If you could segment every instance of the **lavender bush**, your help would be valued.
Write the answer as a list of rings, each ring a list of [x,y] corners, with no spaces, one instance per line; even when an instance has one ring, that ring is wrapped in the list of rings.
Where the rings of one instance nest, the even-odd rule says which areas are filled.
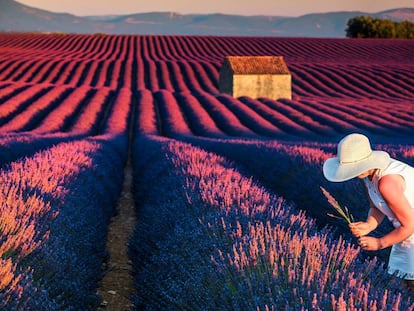
[[[400,292],[401,283],[387,275],[382,264],[374,260],[364,260],[358,248],[342,238],[336,239],[328,229],[320,229],[313,220],[284,200],[241,173],[235,164],[221,157],[184,143],[155,137],[141,137],[135,141],[134,152],[135,176],[138,222],[134,235],[130,242],[130,254],[135,266],[137,291],[134,300],[136,310],[154,310],[163,308],[201,310],[269,310],[330,310],[359,309],[364,310],[413,309],[412,301],[406,293]]]
[[[18,160],[19,158],[33,156],[37,152],[47,149],[62,142],[66,142],[80,139],[83,137],[70,135],[71,134],[61,133],[41,135],[28,132],[26,133],[6,133],[0,134],[0,167],[10,162]]]

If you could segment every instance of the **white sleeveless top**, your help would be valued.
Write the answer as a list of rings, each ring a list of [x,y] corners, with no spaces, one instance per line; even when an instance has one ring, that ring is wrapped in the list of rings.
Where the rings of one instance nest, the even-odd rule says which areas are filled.
[[[389,166],[375,174],[371,182],[368,177],[363,179],[364,183],[368,190],[368,193],[372,202],[391,222],[395,228],[400,227],[401,225],[395,215],[390,209],[380,193],[378,187],[378,183],[381,178],[386,175],[393,174],[401,175],[404,179],[406,184],[406,188],[404,194],[413,209],[414,207],[414,168],[404,163],[391,158]],[[388,271],[390,274],[394,274],[405,279],[414,280],[414,234],[405,240],[392,246],[388,267]]]

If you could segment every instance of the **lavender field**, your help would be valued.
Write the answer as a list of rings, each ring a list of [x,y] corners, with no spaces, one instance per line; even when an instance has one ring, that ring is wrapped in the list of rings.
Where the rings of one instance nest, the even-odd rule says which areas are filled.
[[[102,265],[107,261],[106,238],[111,217],[115,215],[124,177],[123,169],[129,160],[133,168],[133,193],[137,218],[135,230],[129,241],[129,256],[134,268],[134,293],[131,300],[137,310],[414,310],[414,299],[402,289],[401,282],[388,276],[384,270],[389,250],[370,253],[360,250],[344,222],[326,215],[333,210],[319,188],[325,188],[359,220],[364,219],[369,207],[362,189],[356,181],[333,185],[322,177],[322,163],[336,152],[336,142],[348,133],[357,132],[370,136],[374,148],[385,149],[395,158],[414,164],[414,42],[410,40],[377,40],[234,37],[43,34],[0,34],[0,310],[97,310],[101,299],[96,292],[103,275]],[[292,75],[292,99],[234,97],[218,92],[219,71],[222,61],[228,55],[283,55]],[[391,229],[385,222],[373,234],[382,234]]]

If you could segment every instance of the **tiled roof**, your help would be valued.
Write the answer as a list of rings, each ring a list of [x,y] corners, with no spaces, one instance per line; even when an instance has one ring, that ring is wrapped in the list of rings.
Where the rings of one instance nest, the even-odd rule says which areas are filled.
[[[288,67],[284,61],[283,56],[227,56],[224,62],[228,62],[228,63],[234,74],[290,74]]]

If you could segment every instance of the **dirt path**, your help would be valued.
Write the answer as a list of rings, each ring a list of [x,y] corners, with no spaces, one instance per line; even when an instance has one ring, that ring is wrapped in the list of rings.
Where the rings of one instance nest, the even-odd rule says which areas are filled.
[[[98,309],[98,311],[123,311],[131,309],[131,303],[129,298],[133,291],[133,279],[131,275],[132,267],[127,254],[127,247],[128,240],[132,234],[135,224],[135,216],[133,195],[131,191],[132,181],[132,169],[129,162],[125,169],[125,178],[118,209],[118,214],[112,218],[109,228],[107,247],[110,257],[107,272],[102,281],[101,286],[98,291],[102,298],[101,306]]]

